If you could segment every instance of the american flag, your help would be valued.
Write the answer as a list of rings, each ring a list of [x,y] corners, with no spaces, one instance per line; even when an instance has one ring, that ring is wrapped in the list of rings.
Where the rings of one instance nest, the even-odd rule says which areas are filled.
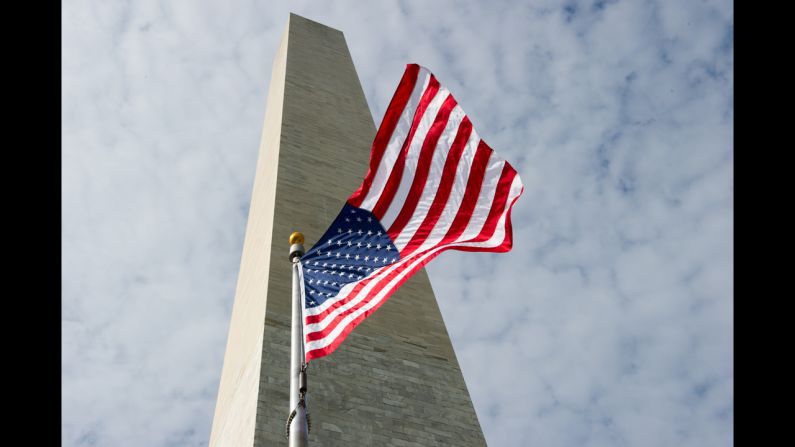
[[[450,93],[427,69],[415,64],[408,64],[372,144],[369,169],[360,187],[348,199],[342,210],[320,240],[301,259],[305,300],[304,321],[306,362],[332,353],[353,329],[380,306],[411,276],[444,250],[507,252],[512,246],[510,210],[524,189],[520,177],[511,165],[495,153],[478,135],[464,112]]]

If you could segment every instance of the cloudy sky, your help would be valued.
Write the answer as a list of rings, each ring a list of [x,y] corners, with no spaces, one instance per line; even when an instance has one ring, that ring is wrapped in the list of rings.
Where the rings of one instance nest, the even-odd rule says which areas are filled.
[[[374,118],[378,124],[407,62],[417,62],[431,69],[458,99],[482,137],[520,171],[526,190],[514,208],[514,250],[506,254],[446,252],[427,267],[486,438],[491,446],[725,446],[733,444],[733,10],[732,1],[390,1],[149,1],[64,0],[63,7],[62,114],[63,162],[62,440],[65,446],[152,446],[207,445],[222,364],[273,58],[290,11],[343,30]]]

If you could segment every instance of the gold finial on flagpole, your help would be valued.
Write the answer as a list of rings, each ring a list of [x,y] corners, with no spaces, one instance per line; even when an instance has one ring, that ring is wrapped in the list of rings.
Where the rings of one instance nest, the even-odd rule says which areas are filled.
[[[290,235],[289,240],[290,245],[297,244],[303,244],[305,241],[303,234],[299,232],[294,232]]]
[[[293,232],[289,238],[290,247],[290,251],[289,260],[293,261],[297,258],[299,258],[305,254],[305,252],[303,244],[305,240],[303,234],[299,232]]]

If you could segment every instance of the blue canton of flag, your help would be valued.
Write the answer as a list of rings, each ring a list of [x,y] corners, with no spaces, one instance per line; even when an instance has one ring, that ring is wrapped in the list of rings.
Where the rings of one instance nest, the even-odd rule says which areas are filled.
[[[397,262],[400,258],[399,253],[384,229],[369,211],[353,207],[346,203],[343,209],[317,244],[302,257],[306,304],[306,308],[316,307],[338,294],[344,285],[364,279],[380,268]]]

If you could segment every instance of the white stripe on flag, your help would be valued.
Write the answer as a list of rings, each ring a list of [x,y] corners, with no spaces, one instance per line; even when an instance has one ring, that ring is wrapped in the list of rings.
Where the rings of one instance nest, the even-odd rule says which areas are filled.
[[[369,211],[372,211],[381,195],[398,156],[401,150],[403,141],[405,140],[412,126],[415,113],[421,98],[428,86],[431,78],[430,72],[421,67],[419,71],[418,77],[410,98],[407,103],[401,114],[397,124],[390,138],[367,195],[363,201],[360,207]]]
[[[424,220],[432,204],[438,190],[446,160],[461,123],[465,115],[461,107],[457,105],[452,111],[447,124],[434,150],[428,175],[419,200],[413,214],[404,228],[394,242],[398,250],[402,249],[409,241]]]
[[[404,161],[404,167],[398,188],[384,215],[380,218],[380,222],[385,229],[388,229],[394,221],[407,197],[409,189],[413,181],[415,173],[420,150],[426,138],[428,132],[433,124],[442,105],[450,94],[448,90],[444,88],[440,88],[429,105],[421,119],[410,143],[406,157]]]
[[[459,240],[465,240],[477,236],[485,223],[493,201],[495,193],[505,162],[499,159],[492,153],[487,166],[481,186],[480,192],[473,212],[465,230],[459,238]],[[424,251],[438,244],[445,236],[449,230],[455,218],[456,214],[448,215],[444,213],[442,217],[448,221],[442,223],[438,223],[429,236],[418,249],[417,251]],[[483,213],[479,215],[478,212]]]
[[[441,240],[448,231],[461,205],[465,192],[476,150],[481,139],[473,128],[470,136],[457,167],[452,188],[448,199],[435,225],[428,235],[427,239],[435,238],[437,242]],[[400,245],[396,244],[397,251],[402,251],[408,241]]]

